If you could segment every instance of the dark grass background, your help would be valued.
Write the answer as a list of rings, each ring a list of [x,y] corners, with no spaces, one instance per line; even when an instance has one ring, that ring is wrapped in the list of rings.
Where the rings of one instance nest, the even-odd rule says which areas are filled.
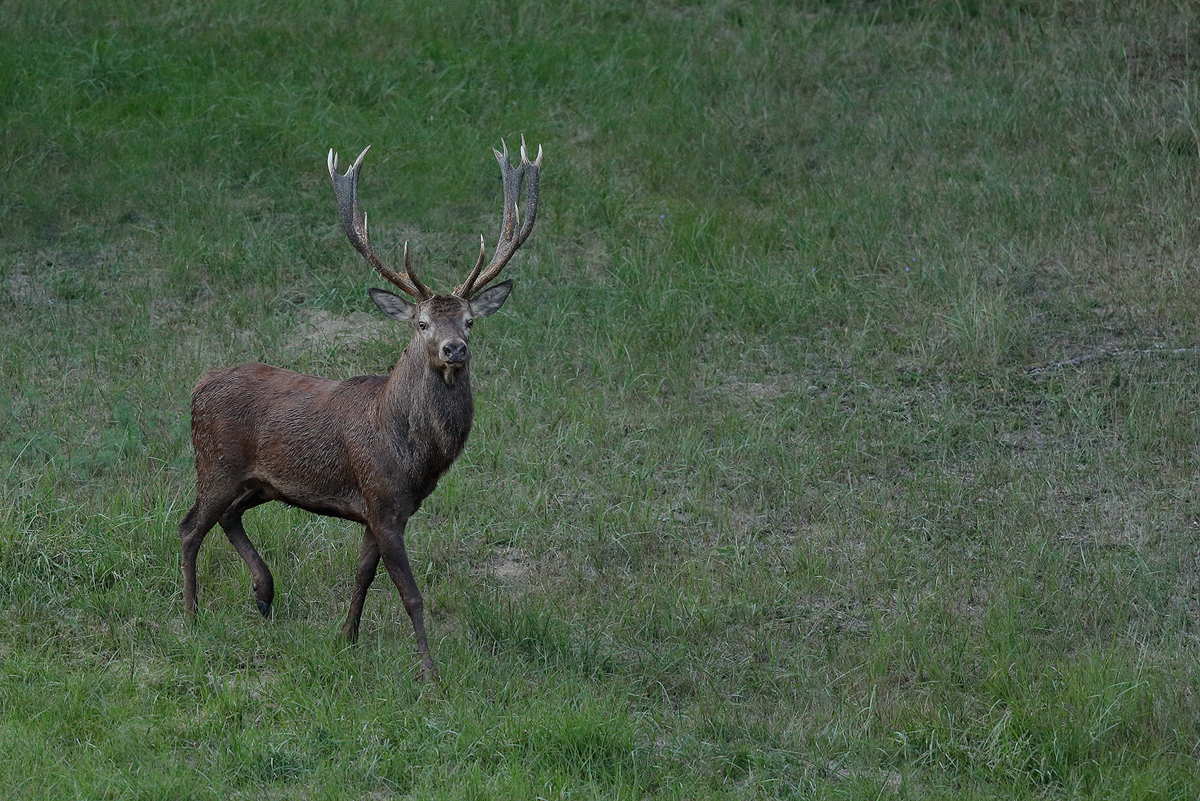
[[[1191,3],[1020,2],[698,3],[2,3],[0,11],[0,783],[11,797],[98,798],[705,798],[1194,798],[1198,789],[1197,546],[1197,196],[1200,21]],[[517,293],[475,337],[477,424],[466,452],[410,526],[409,543],[443,680],[436,690],[415,684],[411,628],[393,587],[372,589],[359,647],[343,650],[334,635],[346,609],[359,531],[278,506],[256,509],[246,526],[278,578],[277,617],[258,618],[242,562],[218,533],[201,553],[201,621],[183,625],[176,526],[192,499],[189,388],[206,369],[253,359],[336,378],[388,369],[408,334],[374,315],[364,290],[378,281],[340,234],[324,154],[371,147],[360,192],[378,248],[393,260],[406,239],[426,280],[445,291],[472,265],[477,235],[495,236],[502,193],[490,148],[521,136],[546,148],[538,229],[509,267]]]

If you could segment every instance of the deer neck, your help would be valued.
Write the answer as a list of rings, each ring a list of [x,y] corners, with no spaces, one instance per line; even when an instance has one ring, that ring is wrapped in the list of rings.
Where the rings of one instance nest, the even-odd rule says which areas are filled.
[[[473,420],[473,397],[468,366],[459,369],[448,379],[443,370],[432,367],[421,354],[423,344],[415,336],[389,375],[383,398],[387,411],[386,416],[397,429],[400,441],[406,441],[413,456],[433,468],[444,470],[459,455],[469,435]]]

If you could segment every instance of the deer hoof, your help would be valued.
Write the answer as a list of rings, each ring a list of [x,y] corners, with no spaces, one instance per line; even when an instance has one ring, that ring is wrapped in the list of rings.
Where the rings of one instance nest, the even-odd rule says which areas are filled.
[[[257,607],[261,615],[265,618],[270,618],[272,607],[270,603],[260,600],[256,600]]]
[[[440,681],[440,676],[431,659],[426,658],[420,665],[417,677],[418,682],[427,683],[433,685],[437,685]]]

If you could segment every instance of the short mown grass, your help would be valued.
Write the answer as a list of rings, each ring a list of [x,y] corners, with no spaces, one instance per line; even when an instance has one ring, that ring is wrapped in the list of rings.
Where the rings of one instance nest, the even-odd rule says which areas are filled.
[[[0,772],[8,798],[1194,798],[1200,790],[1200,462],[1200,262],[1196,261],[1200,163],[1200,17],[1188,2],[455,2],[112,3],[0,6]],[[408,528],[442,682],[418,684],[411,627],[393,586],[373,588],[357,647],[338,641],[361,534],[354,526],[271,505],[248,514],[246,527],[277,576],[275,617],[257,616],[245,567],[218,531],[201,551],[199,621],[183,620],[176,525],[192,501],[189,388],[207,368],[255,360],[336,378],[387,371],[409,334],[376,317],[364,290],[379,282],[340,234],[324,154],[371,147],[360,192],[378,248],[392,259],[407,239],[426,280],[445,291],[471,266],[473,240],[498,226],[501,190],[489,147],[521,136],[546,148],[538,229],[509,267],[515,296],[473,339],[477,421],[466,451]]]

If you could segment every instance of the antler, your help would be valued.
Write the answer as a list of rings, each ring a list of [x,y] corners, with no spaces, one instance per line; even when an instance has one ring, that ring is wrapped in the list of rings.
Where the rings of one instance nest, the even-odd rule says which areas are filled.
[[[537,213],[539,172],[542,158],[542,149],[540,145],[536,159],[530,163],[527,153],[523,134],[520,149],[520,164],[514,167],[510,162],[507,147],[502,138],[502,151],[492,149],[500,165],[504,188],[504,206],[501,230],[495,253],[487,268],[480,273],[486,255],[482,235],[480,254],[476,264],[466,281],[454,290],[454,295],[467,299],[482,289],[498,275],[532,231]],[[525,182],[525,203],[526,217],[522,224],[519,218],[518,201],[522,178]]]
[[[419,300],[426,300],[434,294],[422,283],[411,266],[407,241],[404,250],[404,266],[407,277],[401,275],[384,263],[374,250],[369,240],[366,216],[359,206],[357,196],[357,184],[362,163],[370,146],[368,145],[344,175],[338,173],[338,154],[331,148],[328,157],[328,166],[337,198],[343,231],[351,243],[382,277],[406,293]]]

